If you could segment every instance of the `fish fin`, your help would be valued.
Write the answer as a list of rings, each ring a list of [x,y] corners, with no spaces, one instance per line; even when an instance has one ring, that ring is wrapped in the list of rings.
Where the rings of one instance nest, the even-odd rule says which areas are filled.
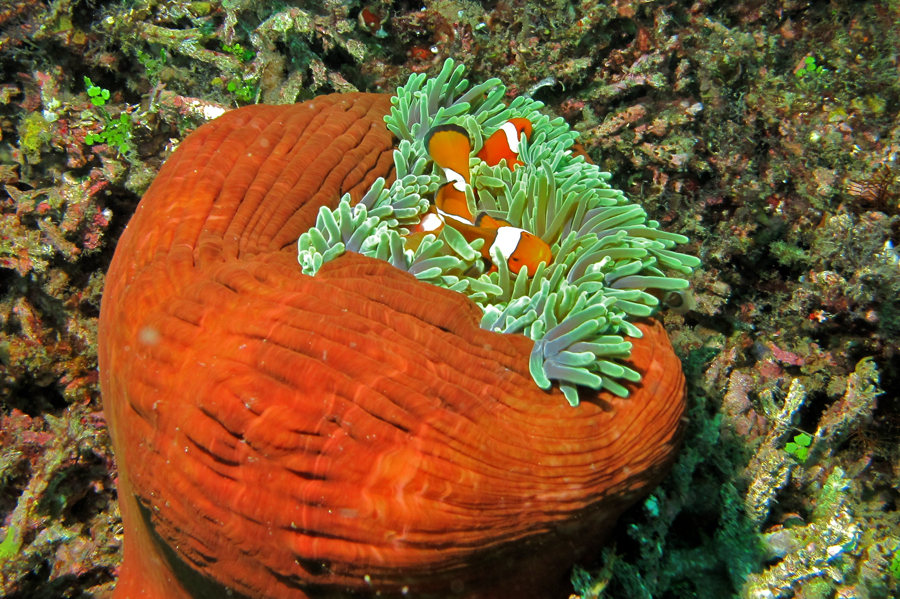
[[[418,248],[426,235],[433,234],[425,231],[419,231],[404,236],[404,249],[415,252]]]
[[[473,218],[469,210],[465,193],[459,192],[451,183],[447,183],[439,188],[436,194],[434,202],[438,212],[464,221],[471,224]]]
[[[474,226],[491,229],[498,229],[505,226],[513,226],[507,221],[492,217],[485,212],[479,212],[474,221]]]
[[[471,142],[467,131],[459,125],[447,124],[432,128],[427,134],[424,141],[425,147],[432,160],[442,169],[449,169],[461,175],[467,184],[470,180],[469,169],[469,155],[471,151]]]
[[[513,118],[506,122],[485,141],[477,156],[489,166],[496,166],[505,158],[507,167],[513,170],[524,163],[518,160],[518,151],[522,134],[529,140],[533,129],[531,122],[525,118]]]
[[[419,222],[414,225],[408,227],[412,234],[423,232],[427,233],[430,232],[437,235],[445,224],[435,205],[433,203],[426,212],[421,215]]]

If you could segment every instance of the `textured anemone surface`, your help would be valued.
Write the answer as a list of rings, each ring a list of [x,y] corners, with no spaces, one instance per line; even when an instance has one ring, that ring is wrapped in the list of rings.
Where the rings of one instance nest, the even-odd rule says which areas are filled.
[[[320,206],[336,207],[343,192],[359,199],[378,177],[391,178],[393,141],[381,118],[391,109],[388,95],[332,95],[294,106],[255,106],[232,111],[189,136],[160,172],[119,243],[107,281],[100,323],[101,386],[120,470],[119,495],[125,529],[125,557],[115,597],[167,598],[225,596],[302,598],[359,595],[484,598],[565,596],[567,569],[585,552],[595,548],[620,512],[662,478],[676,448],[684,410],[682,369],[659,323],[637,323],[644,336],[634,340],[629,365],[641,374],[641,383],[629,383],[629,399],[587,389],[577,407],[570,407],[558,390],[539,390],[528,370],[532,339],[481,329],[482,309],[464,295],[419,280],[387,262],[346,252],[307,277],[296,259],[296,239],[314,225]]]

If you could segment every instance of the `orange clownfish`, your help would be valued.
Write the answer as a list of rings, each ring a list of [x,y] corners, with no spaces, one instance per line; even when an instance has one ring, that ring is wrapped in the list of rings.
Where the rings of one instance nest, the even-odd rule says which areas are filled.
[[[449,218],[445,221],[433,205],[422,217],[418,224],[410,228],[410,232],[406,237],[406,248],[415,251],[427,234],[438,236],[446,223],[461,233],[466,240],[470,242],[482,238],[485,242],[481,250],[482,257],[492,262],[491,250],[496,246],[506,258],[508,266],[511,272],[518,274],[523,266],[527,266],[529,273],[534,274],[540,262],[550,263],[552,257],[550,247],[538,237],[525,230],[511,226],[508,222],[491,217],[483,212],[477,216],[475,225],[464,223],[458,219]],[[494,272],[498,269],[493,264],[489,272]]]
[[[420,222],[415,225],[408,227],[409,232],[405,237],[405,248],[409,250],[416,251],[420,245],[425,236],[430,235],[439,236],[445,225],[444,220],[437,211],[436,207],[433,205],[420,217]]]
[[[532,124],[527,118],[513,118],[508,121],[485,141],[477,156],[489,166],[496,166],[502,159],[506,159],[507,166],[512,170],[523,164],[518,158],[521,135],[525,135],[526,139],[530,139],[532,131]]]
[[[478,219],[479,223],[484,225],[486,219],[490,219],[491,224],[499,224],[499,227],[469,225],[451,220],[446,222],[462,234],[467,241],[471,242],[477,239],[485,239],[480,252],[486,260],[492,261],[492,250],[497,247],[506,259],[509,270],[517,275],[523,267],[527,265],[529,274],[534,274],[538,266],[542,262],[549,264],[552,258],[551,250],[545,242],[535,235],[523,229],[511,226],[504,221],[490,217],[481,212]],[[489,272],[494,272],[498,269],[494,264]]]
[[[424,140],[425,147],[431,158],[443,171],[448,182],[439,189],[435,197],[435,204],[440,215],[462,220],[465,224],[473,224],[473,216],[468,208],[465,191],[465,186],[470,183],[469,158],[471,144],[468,134],[464,128],[451,124],[436,127],[430,130]]]
[[[511,272],[518,273],[525,265],[533,275],[541,261],[549,264],[552,258],[550,247],[538,237],[503,220],[494,218],[483,212],[474,217],[469,210],[465,194],[465,186],[470,183],[469,158],[471,143],[467,131],[458,125],[441,125],[430,130],[423,141],[431,158],[443,171],[448,182],[439,189],[435,196],[434,206],[423,215],[420,223],[411,229],[407,239],[407,247],[418,246],[426,234],[438,235],[445,224],[460,232],[467,241],[484,240],[481,252],[483,257],[492,261],[491,250],[497,247],[506,259]],[[503,126],[507,129],[521,126],[527,137],[531,131],[531,123],[525,119],[513,119]],[[515,136],[515,148],[518,149],[519,138]],[[506,136],[502,127],[491,139],[499,133]],[[495,264],[490,271],[497,270]]]

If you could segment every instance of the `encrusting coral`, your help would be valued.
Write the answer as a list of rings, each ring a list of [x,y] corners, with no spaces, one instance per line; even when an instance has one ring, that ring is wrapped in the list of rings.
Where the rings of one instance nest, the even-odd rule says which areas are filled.
[[[577,136],[560,117],[553,120],[538,111],[544,104],[519,95],[508,107],[502,101],[507,89],[495,78],[469,89],[463,67],[448,59],[435,79],[415,73],[397,93],[386,125],[402,141],[394,154],[396,180],[388,187],[381,178],[355,206],[346,194],[337,209],[321,208],[316,226],[299,238],[299,259],[305,274],[315,274],[322,264],[348,250],[383,259],[423,280],[467,295],[484,309],[482,328],[507,333],[522,333],[535,341],[530,363],[532,376],[540,387],[548,390],[555,379],[571,405],[579,405],[577,386],[606,389],[624,398],[629,391],[615,379],[638,382],[641,374],[619,362],[628,359],[631,345],[622,335],[640,338],[641,332],[628,319],[650,316],[660,300],[648,290],[668,291],[686,289],[687,280],[667,276],[661,268],[687,275],[700,261],[695,257],[671,251],[675,243],[687,243],[685,236],[660,230],[656,221],[648,221],[645,211],[606,183],[609,175],[570,150]],[[438,237],[429,237],[415,249],[408,249],[405,237],[429,208],[428,196],[438,189],[440,168],[429,159],[424,143],[427,131],[449,124],[461,125],[474,140],[471,154],[472,184],[465,187],[470,214],[483,212],[537,235],[551,247],[554,260],[532,272],[511,273],[502,256],[496,256],[497,272],[481,274],[480,241],[468,242],[452,227],[443,227]],[[486,139],[512,118],[526,118],[534,127],[530,137],[523,138],[519,156],[524,166],[513,170],[504,162],[492,167],[476,156]]]
[[[125,557],[115,597],[182,598],[234,594],[273,598],[354,595],[485,598],[566,596],[566,576],[575,560],[597,548],[621,511],[648,492],[665,475],[678,445],[684,413],[684,375],[660,323],[626,319],[648,312],[656,300],[640,287],[659,287],[657,265],[688,268],[692,261],[667,249],[678,238],[661,233],[596,174],[571,186],[533,176],[528,166],[556,126],[538,116],[529,100],[511,104],[535,118],[534,142],[521,150],[527,167],[513,176],[498,171],[483,180],[478,197],[554,243],[556,263],[527,280],[502,271],[473,278],[454,271],[463,262],[478,268],[472,244],[431,239],[411,256],[397,245],[403,224],[417,217],[437,183],[417,156],[408,168],[394,159],[417,151],[415,141],[435,119],[420,111],[420,128],[407,119],[398,150],[385,122],[392,98],[374,94],[335,94],[297,105],[248,107],[227,113],[189,136],[162,168],[121,239],[109,272],[101,310],[99,353],[103,399],[119,467],[119,496],[125,530]],[[603,384],[576,389],[580,403],[570,408],[559,389],[541,390],[531,376],[565,367],[601,378]],[[592,347],[621,331],[633,337],[629,358],[622,346],[608,366],[565,365],[568,354],[607,358]],[[562,189],[588,203],[557,223],[549,216]],[[539,190],[536,209],[505,200],[505,187]],[[496,125],[506,113],[494,88],[483,102]],[[596,172],[564,154],[556,166],[565,173]],[[640,383],[625,377],[607,384],[612,365],[641,374]],[[441,76],[452,90],[460,89],[459,70]],[[573,376],[552,377],[571,387],[588,380]],[[475,101],[487,88],[475,87],[463,99]],[[307,252],[298,265],[297,239]],[[586,243],[582,228],[599,240]],[[533,369],[535,350],[544,362]]]

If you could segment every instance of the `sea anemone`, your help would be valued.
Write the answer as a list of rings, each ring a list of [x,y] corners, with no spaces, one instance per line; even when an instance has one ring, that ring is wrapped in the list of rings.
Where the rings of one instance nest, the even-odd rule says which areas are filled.
[[[463,67],[448,59],[435,79],[414,73],[393,98],[387,126],[401,141],[393,156],[397,179],[389,186],[380,178],[357,204],[346,194],[336,209],[321,208],[316,225],[298,239],[299,260],[305,274],[314,275],[323,264],[348,250],[387,261],[419,279],[464,294],[483,308],[482,327],[495,332],[524,334],[534,341],[529,371],[540,388],[549,389],[555,380],[572,406],[579,404],[578,386],[606,390],[625,398],[629,391],[619,380],[639,383],[641,374],[624,364],[630,357],[631,343],[625,337],[640,338],[641,332],[629,319],[651,316],[660,300],[647,289],[665,292],[687,289],[687,280],[669,274],[687,275],[700,263],[696,257],[672,251],[673,246],[689,241],[684,236],[660,230],[657,221],[648,220],[645,210],[608,185],[609,175],[570,150],[577,136],[560,117],[552,120],[540,111],[544,104],[521,95],[505,106],[506,88],[495,78],[468,89]],[[470,214],[483,212],[535,234],[551,247],[553,260],[530,274],[526,267],[517,274],[511,273],[502,255],[495,256],[498,272],[482,273],[478,241],[469,243],[451,226],[410,250],[404,238],[427,210],[440,181],[439,167],[430,160],[423,141],[431,128],[450,124],[462,126],[472,138],[471,164],[472,182],[465,188]],[[476,157],[485,140],[511,118],[527,118],[533,125],[532,135],[523,139],[518,157],[525,165],[512,171],[505,161],[492,167]]]
[[[436,117],[474,120],[491,129],[505,112],[495,82],[474,88],[440,112],[441,90],[465,87],[452,64],[437,81],[414,78],[401,95],[337,94],[290,106],[251,106],[227,113],[188,136],[160,171],[118,243],[104,291],[99,327],[101,388],[119,471],[118,490],[125,534],[124,559],[114,597],[158,599],[236,595],[258,599],[357,596],[489,599],[565,597],[568,568],[600,544],[623,509],[646,494],[665,475],[679,443],[685,407],[683,370],[660,323],[629,318],[646,312],[656,300],[636,289],[659,275],[656,265],[692,263],[665,248],[678,239],[658,231],[595,174],[570,184],[532,174],[530,161],[558,126],[533,113],[536,133],[522,174],[499,171],[475,181],[480,200],[553,241],[555,262],[532,276],[470,273],[479,267],[474,246],[447,235],[407,252],[401,234],[418,218],[438,180],[415,144]],[[594,199],[557,225],[554,202],[563,190]],[[557,389],[540,390],[532,372],[577,389],[581,405],[571,408]],[[581,376],[616,379],[622,395],[582,385]],[[596,173],[562,151],[555,171]],[[506,186],[538,197],[523,204]],[[521,99],[509,111],[536,105]],[[402,137],[398,146],[383,117]]]

